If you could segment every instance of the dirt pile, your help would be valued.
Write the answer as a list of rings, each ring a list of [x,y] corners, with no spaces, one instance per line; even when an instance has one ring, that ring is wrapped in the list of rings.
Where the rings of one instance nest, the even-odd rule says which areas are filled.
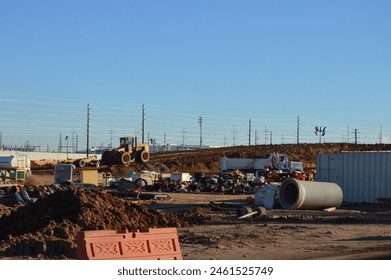
[[[290,161],[302,161],[305,168],[316,168],[316,157],[318,153],[339,153],[343,151],[374,151],[391,150],[391,144],[363,144],[341,143],[324,143],[322,144],[304,143],[302,144],[287,144],[265,145],[241,146],[185,151],[175,151],[153,154],[151,155],[151,159],[147,164],[131,166],[133,170],[139,171],[144,169],[153,170],[160,172],[174,172],[174,171],[195,173],[196,172],[215,173],[219,172],[219,161],[221,157],[238,158],[252,158],[261,157],[274,152],[283,153],[287,153]]]
[[[0,204],[0,218],[4,215],[9,215],[11,212],[11,208],[6,206],[2,204]]]
[[[114,197],[106,192],[98,190],[83,190],[71,187],[69,190],[61,191],[55,193],[49,197],[19,208],[8,215],[3,215],[0,219],[0,255],[7,256],[33,256],[37,258],[76,258],[76,240],[77,232],[83,230],[98,230],[143,229],[157,227],[179,227],[188,225],[185,219],[173,214],[164,214],[156,211],[150,210],[143,206],[133,204],[129,201]]]

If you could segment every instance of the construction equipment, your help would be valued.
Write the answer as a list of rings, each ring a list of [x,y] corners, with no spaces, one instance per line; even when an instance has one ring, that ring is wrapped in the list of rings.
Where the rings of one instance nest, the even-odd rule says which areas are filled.
[[[137,144],[137,137],[128,136],[126,137],[120,137],[120,145],[118,148],[105,151],[102,155],[102,161],[101,159],[102,164],[106,165],[115,164],[124,164],[126,165],[133,162],[140,162],[144,163],[148,162],[150,158],[149,149],[149,144]]]
[[[94,167],[99,168],[100,164],[98,159],[96,155],[95,155],[88,158],[86,158],[80,159],[76,161],[75,165],[80,167],[82,168],[90,166]]]
[[[256,177],[258,178],[262,176],[268,179],[268,181],[281,181],[286,178],[291,176],[295,171],[303,172],[303,163],[301,162],[289,161],[287,154],[283,153],[273,153],[261,158],[232,158],[222,157],[220,160],[220,170],[222,171],[233,170],[237,169],[246,172],[255,172]]]

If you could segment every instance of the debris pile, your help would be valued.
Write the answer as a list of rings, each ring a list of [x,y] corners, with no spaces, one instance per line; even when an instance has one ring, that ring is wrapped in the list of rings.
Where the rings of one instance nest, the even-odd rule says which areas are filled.
[[[143,229],[157,227],[180,227],[189,225],[184,219],[174,214],[164,214],[156,211],[150,210],[143,206],[133,204],[129,201],[120,199],[100,190],[85,190],[74,188],[67,190],[59,191],[46,198],[42,198],[34,203],[26,205],[7,215],[3,215],[0,219],[0,256],[33,256],[40,259],[59,259],[76,258],[76,235],[79,230],[102,230]]]

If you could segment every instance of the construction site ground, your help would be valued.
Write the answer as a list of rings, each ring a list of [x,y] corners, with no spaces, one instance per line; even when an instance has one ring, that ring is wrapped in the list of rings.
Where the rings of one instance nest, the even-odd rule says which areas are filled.
[[[76,259],[76,234],[79,230],[165,227],[177,227],[180,244],[184,259],[194,260],[251,259],[281,260],[292,259],[302,260],[310,259],[391,259],[391,218],[389,209],[377,207],[342,208],[331,212],[308,210],[288,210],[280,209],[268,210],[265,216],[254,216],[239,220],[237,210],[248,201],[248,195],[223,195],[207,193],[170,193],[166,199],[136,202],[126,199],[113,197],[105,193],[91,195],[90,193],[82,194],[78,191],[63,197],[52,197],[50,202],[35,205],[21,206],[10,219],[1,218],[0,222],[2,239],[0,243],[0,255],[2,259]],[[0,206],[0,215],[9,213],[12,209]],[[40,215],[48,216],[45,221]]]
[[[179,240],[184,259],[191,260],[262,260],[353,259],[391,259],[391,206],[386,204],[371,205],[367,204],[345,204],[331,212],[319,210],[289,210],[279,209],[267,210],[265,215],[239,219],[237,213],[241,206],[254,206],[247,203],[255,196],[249,194],[223,195],[216,193],[165,193],[168,198],[151,200],[134,200],[130,198],[116,197],[103,189],[83,190],[75,188],[66,188],[32,204],[21,206],[11,206],[0,203],[0,259],[77,259],[76,235],[78,231],[87,230],[174,227],[178,229]],[[314,167],[317,152],[338,152],[342,150],[391,150],[390,145],[351,146],[342,145],[314,145],[267,147],[263,150],[252,146],[249,153],[246,147],[225,148],[221,150],[213,149],[202,151],[170,153],[153,156],[148,164],[135,168],[167,172],[179,171],[186,172],[198,171],[212,173],[218,171],[218,158],[223,155],[231,157],[240,156],[263,155],[269,151],[286,151],[292,160],[301,160],[307,166]],[[49,184],[53,183],[53,173],[38,173],[34,174],[37,185]],[[125,174],[129,169],[117,168],[116,172]],[[320,151],[319,147],[326,149]]]

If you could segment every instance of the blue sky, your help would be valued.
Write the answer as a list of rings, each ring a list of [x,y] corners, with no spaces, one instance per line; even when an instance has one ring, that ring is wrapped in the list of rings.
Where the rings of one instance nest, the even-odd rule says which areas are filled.
[[[28,140],[31,145],[39,145],[44,149],[57,150],[60,135],[78,135],[79,146],[85,145],[87,104],[91,105],[91,145],[109,144],[113,135],[114,146],[121,135],[141,135],[141,105],[146,109],[146,134],[162,144],[165,133],[168,144],[199,144],[198,116],[203,116],[203,144],[217,146],[248,145],[248,124],[251,117],[252,130],[251,143],[296,143],[297,116],[300,116],[300,142],[314,143],[319,141],[314,132],[315,126],[327,126],[327,131],[323,140],[327,142],[354,141],[353,131],[357,129],[359,143],[371,143],[391,141],[391,123],[389,115],[391,80],[391,1],[232,1],[226,0],[170,1],[2,1],[0,5],[0,128],[3,144],[24,145]]]

